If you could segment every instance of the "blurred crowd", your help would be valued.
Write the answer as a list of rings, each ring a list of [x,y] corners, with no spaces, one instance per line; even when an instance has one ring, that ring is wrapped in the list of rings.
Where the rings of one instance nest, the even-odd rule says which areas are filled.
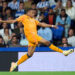
[[[0,20],[11,20],[15,19],[24,14],[26,14],[26,13],[29,8],[37,9],[37,10],[36,14],[35,19],[41,22],[44,22],[51,25],[57,25],[58,27],[58,29],[50,28],[37,27],[38,33],[38,35],[42,36],[45,39],[49,41],[50,41],[57,46],[62,47],[75,47],[75,0],[0,0]],[[22,24],[22,23],[17,22],[19,23],[12,24],[2,23],[0,23],[0,47],[26,47],[28,46],[28,42],[24,34],[24,28]],[[40,44],[37,46],[45,46],[41,44]]]

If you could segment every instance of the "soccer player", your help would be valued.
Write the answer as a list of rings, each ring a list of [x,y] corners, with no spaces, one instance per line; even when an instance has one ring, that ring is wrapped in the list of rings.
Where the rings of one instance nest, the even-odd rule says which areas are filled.
[[[38,37],[37,30],[37,26],[46,27],[58,28],[54,25],[50,25],[45,23],[42,23],[34,19],[35,13],[36,15],[36,10],[34,9],[29,9],[26,14],[25,14],[21,16],[15,20],[10,20],[6,21],[0,20],[1,23],[5,23],[3,22],[8,23],[22,22],[22,23],[24,26],[24,32],[26,37],[29,42],[28,51],[28,53],[21,57],[17,62],[13,62],[11,63],[10,72],[11,72],[19,65],[25,61],[29,58],[32,57],[33,54],[37,45],[40,43],[45,44],[43,45],[49,46],[49,48],[53,50],[61,53],[65,55],[66,56],[74,52],[74,51],[75,50],[71,49],[67,51],[64,51],[54,45],[50,42],[39,36]]]

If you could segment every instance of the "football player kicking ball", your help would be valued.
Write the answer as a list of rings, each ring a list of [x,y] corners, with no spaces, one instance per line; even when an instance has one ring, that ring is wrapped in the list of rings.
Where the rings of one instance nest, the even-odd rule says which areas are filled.
[[[29,42],[28,51],[28,53],[21,57],[17,62],[13,62],[11,63],[10,72],[11,72],[19,65],[31,57],[32,57],[33,54],[37,45],[40,43],[45,44],[43,45],[49,46],[49,48],[57,52],[59,52],[65,55],[66,56],[74,52],[74,51],[75,50],[71,49],[67,51],[64,51],[54,45],[50,42],[46,40],[39,36],[38,37],[37,30],[37,26],[46,27],[58,28],[56,26],[47,24],[46,23],[42,23],[34,19],[35,13],[36,15],[36,10],[34,9],[29,9],[26,14],[25,14],[21,16],[15,20],[10,20],[6,21],[0,20],[1,23],[5,23],[3,22],[8,23],[22,22],[22,23],[24,26],[24,32],[26,37]]]

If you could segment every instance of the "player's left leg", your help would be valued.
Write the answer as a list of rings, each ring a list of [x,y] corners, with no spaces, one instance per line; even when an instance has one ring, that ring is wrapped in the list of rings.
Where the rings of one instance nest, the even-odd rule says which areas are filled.
[[[36,47],[34,46],[30,46],[32,47],[28,47],[28,53],[23,56],[17,61],[17,65],[19,65],[31,57],[32,57]]]
[[[43,45],[49,46],[49,48],[57,52],[58,52],[62,53],[66,56],[72,53],[73,52],[75,51],[73,49],[67,50],[69,51],[64,51],[61,49],[57,47],[50,42],[42,38],[39,42],[40,43],[45,44]]]
[[[33,54],[35,50],[36,46],[29,46],[28,49],[28,53],[22,56],[17,62],[18,63],[13,62],[11,63],[10,72],[11,72],[19,65],[24,62],[31,57],[32,57]]]

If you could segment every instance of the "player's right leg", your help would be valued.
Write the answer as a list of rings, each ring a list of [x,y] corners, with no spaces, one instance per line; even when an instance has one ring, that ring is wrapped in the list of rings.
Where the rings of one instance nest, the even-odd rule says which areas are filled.
[[[11,63],[10,72],[11,72],[19,65],[31,57],[32,57],[33,54],[35,50],[36,46],[29,46],[28,49],[28,53],[22,56],[17,62],[18,63],[13,62]]]
[[[72,49],[65,51],[64,51],[61,49],[57,47],[50,42],[42,38],[39,42],[40,43],[45,44],[43,45],[49,46],[49,48],[57,52],[59,52],[65,55],[66,56],[74,52],[74,50]]]

